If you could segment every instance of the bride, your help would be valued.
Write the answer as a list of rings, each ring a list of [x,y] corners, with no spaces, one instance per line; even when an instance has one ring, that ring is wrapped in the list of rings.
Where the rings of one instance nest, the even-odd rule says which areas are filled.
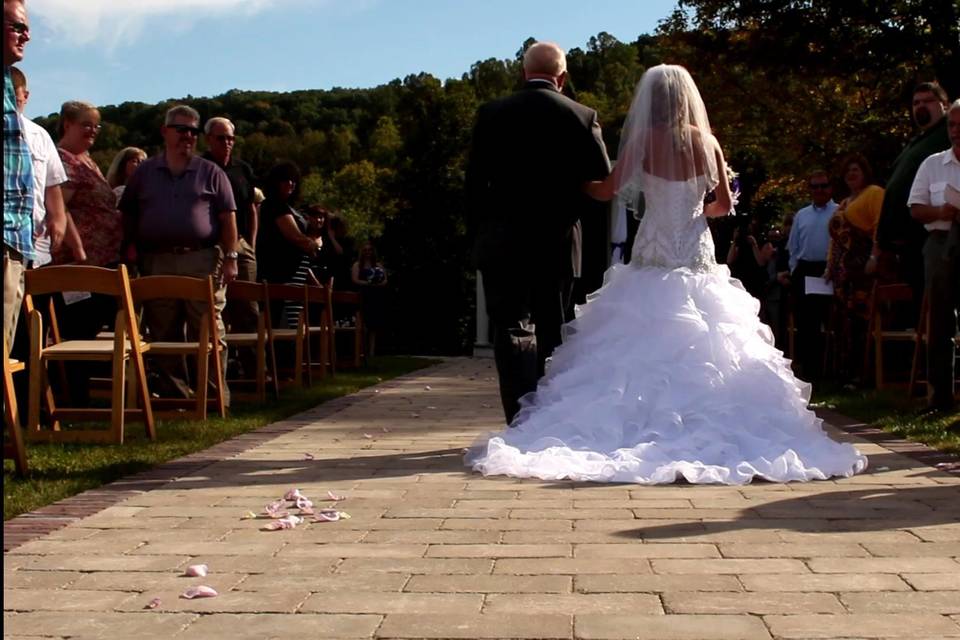
[[[823,431],[820,420],[807,407],[811,386],[796,379],[782,353],[775,349],[769,328],[758,321],[758,304],[714,257],[714,246],[705,218],[729,214],[731,198],[723,154],[711,132],[703,101],[691,76],[682,66],[660,65],[647,70],[640,82],[623,130],[616,169],[606,180],[584,186],[595,199],[608,200],[616,193],[635,200],[642,192],[646,211],[635,240],[630,265],[613,265],[605,275],[605,281],[566,327],[566,340],[554,353],[536,390],[521,399],[521,409],[507,430],[483,437],[467,454],[466,464],[486,475],[654,484],[674,482],[744,484],[756,477],[775,482],[800,481],[852,475],[865,469],[868,460],[851,445],[834,442]],[[716,199],[704,207],[704,196],[714,190]]]

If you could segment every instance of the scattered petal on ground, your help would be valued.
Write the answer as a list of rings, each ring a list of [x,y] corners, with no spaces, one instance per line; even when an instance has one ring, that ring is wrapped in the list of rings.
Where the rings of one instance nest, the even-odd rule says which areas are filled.
[[[410,416],[412,418],[419,418],[421,414],[413,412],[415,413],[411,413]]]
[[[305,461],[306,460],[314,460],[316,456],[308,452],[303,453]]]
[[[425,385],[424,389],[427,391],[431,391],[432,389],[433,388],[429,385]]]
[[[216,597],[219,593],[211,587],[204,585],[199,585],[188,589],[180,596],[181,598],[190,599],[206,597]]]
[[[144,609],[154,609],[158,607],[161,603],[160,598],[154,598],[148,602],[144,607]]]
[[[334,509],[324,509],[317,513],[313,521],[314,522],[335,522],[341,519],[341,512]]]
[[[299,524],[303,522],[303,518],[293,515],[289,515],[287,516],[273,521],[260,528],[261,530],[268,531],[291,529],[295,528]]]
[[[257,514],[251,511],[247,511],[242,517],[241,515],[241,519],[254,519],[259,518]]]
[[[389,433],[390,431],[387,427],[383,427],[382,430],[383,433]]]
[[[298,488],[292,488],[285,493],[283,497],[284,500],[293,501],[297,500],[299,497],[303,497]]]
[[[265,515],[272,518],[282,517],[287,513],[285,512],[286,506],[286,501],[282,499],[271,502],[265,506],[263,511]]]
[[[363,436],[364,438],[368,439],[372,439],[373,437],[372,435],[368,433],[364,433]]]
[[[208,566],[205,564],[189,565],[185,571],[185,576],[194,577],[203,577],[207,575],[208,571]]]
[[[313,505],[312,501],[301,495],[296,500],[295,507],[302,510],[305,509],[312,509]]]
[[[335,493],[331,491],[328,491],[327,496],[329,500],[334,501],[341,501],[346,499],[346,496],[340,495]]]

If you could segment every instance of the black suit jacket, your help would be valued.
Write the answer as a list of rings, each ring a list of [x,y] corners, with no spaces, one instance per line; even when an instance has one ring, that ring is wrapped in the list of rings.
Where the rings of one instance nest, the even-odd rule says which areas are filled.
[[[476,236],[475,259],[479,270],[514,274],[521,281],[525,275],[539,280],[569,278],[579,269],[580,239],[578,220],[582,212],[589,207],[589,199],[582,191],[583,182],[605,178],[611,169],[595,111],[564,96],[550,83],[533,81],[512,95],[488,103],[479,108],[467,172],[467,192],[471,231]]]

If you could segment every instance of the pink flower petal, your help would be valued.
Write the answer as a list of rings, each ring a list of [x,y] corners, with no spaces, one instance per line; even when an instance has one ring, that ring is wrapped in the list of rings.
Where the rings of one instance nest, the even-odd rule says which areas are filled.
[[[199,585],[188,589],[179,597],[189,599],[208,597],[216,597],[219,593],[211,587],[204,585]]]
[[[205,564],[199,564],[193,565],[187,567],[185,571],[185,576],[194,577],[205,577],[208,572],[208,566]]]
[[[340,518],[340,514],[338,511],[325,509],[317,513],[313,521],[314,522],[337,522]]]
[[[334,501],[341,501],[346,499],[346,496],[336,494],[332,491],[328,491],[327,496],[329,500]]]
[[[292,488],[285,493],[283,497],[284,500],[293,501],[302,496],[298,488]]]
[[[144,609],[154,609],[160,606],[161,602],[160,598],[154,598],[144,606]]]
[[[297,497],[295,504],[296,508],[301,509],[310,509],[313,505],[312,501],[301,495],[302,496]]]
[[[303,522],[303,518],[293,515],[288,516],[275,520],[262,527],[261,530],[269,531],[289,529],[293,529],[299,524]]]
[[[308,452],[303,453],[305,461],[306,460],[314,460],[316,456]]]
[[[280,512],[286,508],[286,501],[282,499],[271,502],[272,503],[266,504],[263,510],[265,514],[271,517]]]
[[[424,389],[427,391],[431,391],[432,389],[430,385],[425,385]]]
[[[364,438],[368,439],[372,439],[373,437],[372,435],[368,433],[364,433],[363,436]]]

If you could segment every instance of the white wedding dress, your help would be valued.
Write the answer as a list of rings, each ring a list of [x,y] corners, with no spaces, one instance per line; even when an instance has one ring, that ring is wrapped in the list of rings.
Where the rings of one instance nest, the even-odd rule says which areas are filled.
[[[486,475],[650,484],[674,482],[744,484],[756,477],[775,482],[802,481],[852,475],[866,468],[867,460],[851,445],[831,441],[808,406],[810,386],[794,377],[788,361],[773,345],[771,330],[758,320],[758,304],[714,257],[714,245],[702,210],[706,186],[643,175],[646,214],[639,228],[630,265],[615,265],[606,273],[604,286],[577,309],[577,318],[566,326],[566,341],[555,351],[536,390],[521,399],[522,408],[508,430],[481,438],[467,454],[466,464]]]

